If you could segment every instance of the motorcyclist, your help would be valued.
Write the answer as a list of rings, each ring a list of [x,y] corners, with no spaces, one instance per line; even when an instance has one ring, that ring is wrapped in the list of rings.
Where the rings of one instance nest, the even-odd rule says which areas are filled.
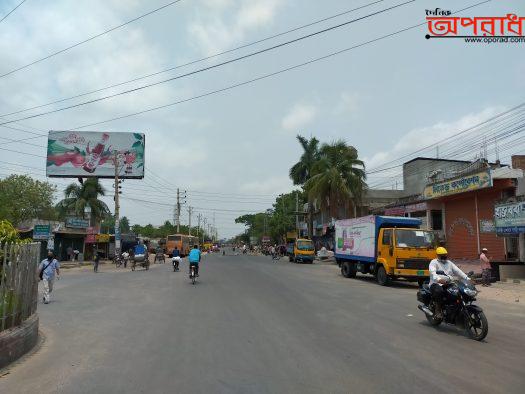
[[[444,292],[443,285],[448,284],[451,278],[458,277],[462,279],[468,279],[468,276],[451,261],[448,258],[448,251],[443,247],[438,247],[436,250],[437,258],[432,260],[429,265],[429,269],[430,279],[429,283],[431,295],[435,305],[435,312],[436,318],[441,319],[443,318],[443,304]],[[437,271],[443,271],[446,275],[437,274]]]
[[[195,274],[198,278],[199,274],[199,263],[201,259],[201,251],[199,250],[198,245],[194,245],[192,250],[190,252],[188,257],[189,261],[189,271],[191,274],[191,267],[194,267],[195,273]]]

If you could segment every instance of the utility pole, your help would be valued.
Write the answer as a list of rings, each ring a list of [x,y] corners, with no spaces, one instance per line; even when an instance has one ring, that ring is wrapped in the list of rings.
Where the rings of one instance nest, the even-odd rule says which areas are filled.
[[[205,240],[205,235],[206,231],[205,230],[206,228],[207,218],[204,218],[203,223],[202,240],[203,245]]]
[[[191,235],[191,225],[192,209],[193,209],[190,205],[188,208],[189,217],[188,228],[188,235],[192,236]]]
[[[202,215],[199,213],[197,216],[198,223],[197,230],[197,236],[199,236],[199,235],[201,220]]]
[[[295,211],[296,215],[296,232],[298,238],[300,236],[299,221],[298,210],[299,212],[299,206],[298,193],[297,190],[295,194],[296,196],[296,207]]]
[[[115,202],[115,255],[117,258],[120,256],[121,246],[120,222],[119,215],[120,206],[119,205],[119,200],[120,188],[118,158],[118,153],[116,149],[114,152],[114,157],[115,179],[114,178],[115,186],[114,198]]]
[[[177,230],[177,234],[181,233],[180,232],[180,206],[181,208],[180,199],[180,192],[178,187],[177,190],[177,198],[176,209],[176,213],[177,221],[176,219]]]
[[[215,211],[213,214],[213,227],[212,242],[216,241],[215,240],[215,229],[216,231],[215,226]]]

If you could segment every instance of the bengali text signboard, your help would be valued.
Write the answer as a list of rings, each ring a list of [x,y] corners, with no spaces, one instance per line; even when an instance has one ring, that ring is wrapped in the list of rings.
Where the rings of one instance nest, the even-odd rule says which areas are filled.
[[[49,240],[51,231],[51,227],[48,223],[48,225],[35,225],[33,229],[33,239],[36,240]]]
[[[119,178],[144,178],[144,161],[145,135],[141,133],[70,131],[50,131],[48,138],[46,173],[48,177],[90,177],[111,178],[115,177],[115,153],[117,158]]]
[[[492,178],[489,170],[484,171],[441,182],[426,186],[424,190],[424,198],[428,199],[432,199],[446,196],[485,188],[492,187]]]
[[[516,202],[514,203],[496,204],[494,210],[494,218],[497,235],[516,235],[525,232],[525,202]]]
[[[66,222],[65,223],[66,227],[73,228],[85,228],[89,227],[89,220],[80,218],[76,218],[71,217],[73,218],[66,218]]]

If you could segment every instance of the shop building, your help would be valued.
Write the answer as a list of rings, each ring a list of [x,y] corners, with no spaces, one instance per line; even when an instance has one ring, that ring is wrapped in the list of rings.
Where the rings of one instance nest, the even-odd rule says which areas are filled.
[[[405,174],[404,178],[408,183],[406,188],[408,196],[403,198],[378,212],[388,215],[418,217],[422,219],[424,227],[437,231],[448,250],[450,257],[456,260],[476,260],[483,247],[488,248],[492,259],[500,261],[518,259],[518,245],[517,238],[497,236],[494,218],[494,207],[498,202],[506,201],[516,195],[517,181],[523,177],[523,170],[479,160],[474,162],[458,161],[448,161],[440,159],[418,158],[409,162],[409,166],[404,165],[404,170],[412,169],[410,174]],[[412,193],[422,187],[417,195]]]

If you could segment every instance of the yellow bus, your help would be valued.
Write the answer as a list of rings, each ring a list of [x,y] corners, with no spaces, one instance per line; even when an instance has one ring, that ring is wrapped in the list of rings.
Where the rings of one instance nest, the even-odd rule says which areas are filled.
[[[199,241],[198,237],[194,236],[187,235],[181,234],[176,234],[172,235],[168,235],[166,241],[166,253],[171,257],[176,246],[179,251],[180,255],[183,257],[188,255],[192,247],[196,244],[198,245]]]

